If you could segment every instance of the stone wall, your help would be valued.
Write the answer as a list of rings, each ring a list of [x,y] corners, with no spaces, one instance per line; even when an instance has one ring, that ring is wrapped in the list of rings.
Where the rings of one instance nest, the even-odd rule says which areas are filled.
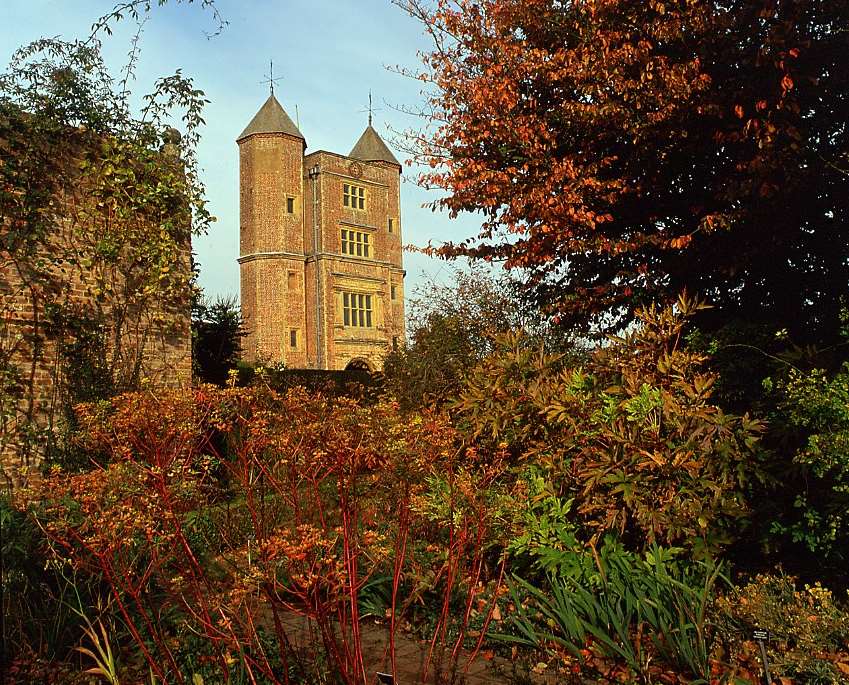
[[[55,199],[56,214],[55,231],[29,252],[0,250],[0,446],[0,489],[15,487],[37,475],[44,456],[62,433],[70,405],[97,379],[99,371],[108,370],[115,392],[134,387],[187,385],[191,383],[190,276],[190,240],[187,232],[169,267],[186,286],[165,299],[155,291],[139,296],[137,266],[122,264],[120,248],[117,259],[99,259],[102,246],[97,244],[97,230],[80,224],[79,206],[86,201],[83,183],[77,183],[75,194]],[[73,358],[87,340],[90,360]],[[0,245],[5,246],[5,229],[0,235]]]

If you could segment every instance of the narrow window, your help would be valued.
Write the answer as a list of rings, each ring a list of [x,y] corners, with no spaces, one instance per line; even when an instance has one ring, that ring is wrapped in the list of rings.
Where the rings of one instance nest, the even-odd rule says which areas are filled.
[[[394,218],[390,217],[388,220],[388,230],[389,234],[394,233]]]
[[[291,290],[295,290],[297,287],[297,275],[295,271],[288,271],[287,281],[288,289]]]
[[[290,332],[290,347],[295,348],[297,347],[297,329],[291,329]]]
[[[289,214],[293,214],[295,210],[295,201],[294,197],[286,197],[286,212]]]
[[[395,285],[391,285],[390,289],[391,295],[391,300],[394,300],[393,301],[397,299],[397,289]]]

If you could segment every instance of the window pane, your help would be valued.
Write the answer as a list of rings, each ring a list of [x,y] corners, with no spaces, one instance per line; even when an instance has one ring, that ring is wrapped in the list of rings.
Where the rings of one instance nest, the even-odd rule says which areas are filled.
[[[343,311],[344,325],[349,327],[350,323],[350,310],[346,307]]]
[[[366,327],[372,327],[372,314],[371,310],[367,310],[366,313]]]
[[[365,257],[369,257],[369,247],[367,243],[366,243],[363,248],[363,256]]]

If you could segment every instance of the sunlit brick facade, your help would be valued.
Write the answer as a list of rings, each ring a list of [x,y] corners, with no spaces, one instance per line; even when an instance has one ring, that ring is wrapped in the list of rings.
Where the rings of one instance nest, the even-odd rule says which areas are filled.
[[[240,152],[240,246],[241,306],[248,333],[243,341],[243,355],[247,360],[275,364],[282,362],[288,368],[342,369],[353,367],[380,369],[387,352],[404,338],[403,279],[400,202],[400,164],[370,124],[348,156],[319,150],[305,156],[306,140],[272,94],[237,140]]]

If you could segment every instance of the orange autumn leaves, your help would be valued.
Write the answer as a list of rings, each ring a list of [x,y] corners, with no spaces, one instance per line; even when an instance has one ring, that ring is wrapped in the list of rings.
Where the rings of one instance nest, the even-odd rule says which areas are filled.
[[[506,469],[500,454],[464,448],[462,439],[443,415],[429,411],[402,417],[392,401],[369,405],[343,398],[334,399],[296,389],[283,394],[264,387],[219,389],[206,385],[196,389],[133,393],[78,408],[83,446],[104,463],[83,474],[54,472],[29,493],[30,512],[44,529],[57,554],[79,572],[96,574],[106,584],[155,676],[175,673],[172,646],[156,626],[163,611],[177,612],[225,663],[227,653],[244,650],[247,667],[271,682],[287,683],[261,648],[264,631],[273,630],[281,650],[289,643],[280,612],[294,612],[312,618],[343,683],[363,684],[359,596],[369,582],[387,573],[396,580],[390,584],[393,632],[422,594],[473,605],[479,598],[475,588],[494,581],[485,550],[507,532],[498,528],[499,510],[489,506]],[[467,633],[469,613],[442,613],[432,640],[454,650],[455,635]]]
[[[616,0],[563,3],[546,0],[439,0],[431,10],[419,0],[398,2],[423,22],[435,40],[420,78],[430,86],[430,127],[412,137],[415,160],[429,168],[419,180],[446,193],[435,205],[453,215],[469,211],[482,217],[478,235],[427,250],[447,258],[467,256],[524,270],[530,299],[557,312],[566,323],[585,323],[607,314],[611,329],[631,319],[638,304],[660,299],[671,300],[684,289],[705,294],[719,307],[775,300],[798,311],[786,318],[797,321],[812,298],[824,299],[821,287],[805,295],[778,298],[774,292],[806,277],[794,264],[829,259],[828,253],[800,232],[800,227],[828,223],[825,207],[845,201],[822,180],[823,172],[844,188],[846,183],[822,160],[839,161],[844,115],[845,78],[836,76],[847,39],[834,29],[847,4],[739,3],[729,8],[712,1],[638,3]],[[759,252],[766,243],[775,256],[764,260]],[[822,208],[813,199],[825,192]]]

